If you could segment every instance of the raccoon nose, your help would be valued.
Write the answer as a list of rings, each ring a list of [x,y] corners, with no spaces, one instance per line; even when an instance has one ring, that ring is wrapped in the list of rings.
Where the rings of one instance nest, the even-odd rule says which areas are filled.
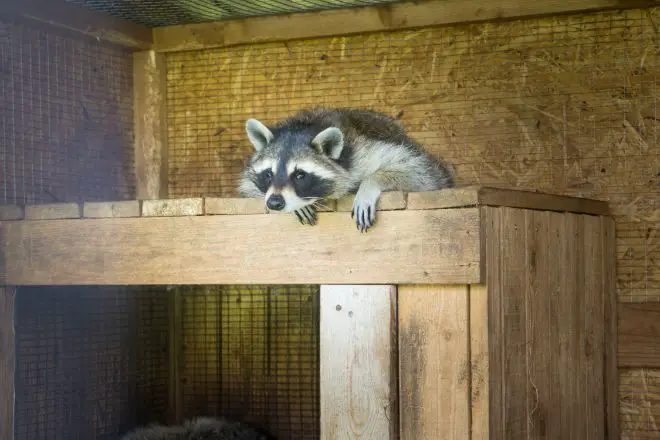
[[[270,209],[279,211],[283,209],[285,205],[285,201],[283,196],[278,194],[272,194],[268,199],[266,203],[268,208]]]

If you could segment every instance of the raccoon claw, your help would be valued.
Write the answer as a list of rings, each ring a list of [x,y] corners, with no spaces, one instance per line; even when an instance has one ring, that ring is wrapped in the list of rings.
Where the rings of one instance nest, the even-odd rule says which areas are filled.
[[[304,224],[315,225],[317,221],[317,212],[315,207],[309,205],[295,211],[294,212],[298,219],[300,223],[304,225]]]
[[[375,223],[376,211],[374,206],[368,204],[360,206],[360,204],[355,203],[351,215],[351,216],[356,222],[357,229],[362,233],[366,233],[369,228]]]

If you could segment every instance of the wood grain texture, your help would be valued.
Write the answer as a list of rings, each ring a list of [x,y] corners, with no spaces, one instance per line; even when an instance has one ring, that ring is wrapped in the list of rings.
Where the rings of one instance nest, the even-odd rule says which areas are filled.
[[[605,371],[606,433],[606,440],[618,440],[620,436],[619,409],[619,372],[617,362],[620,336],[619,325],[619,306],[616,285],[616,244],[615,223],[613,219],[608,217],[601,218],[603,234],[603,252],[604,298],[605,332]],[[660,368],[660,361],[657,366]]]
[[[332,286],[322,285],[320,293],[320,388],[321,440],[345,439],[384,440],[398,438],[397,375],[397,336],[396,287],[384,285],[352,285]]]
[[[462,440],[470,437],[470,346],[468,316],[469,310],[467,285],[450,286],[428,285],[403,285],[398,288],[400,403],[400,419],[401,439],[431,439]]]
[[[660,303],[622,303],[618,304],[618,366],[626,368],[660,368]]]
[[[479,217],[476,208],[429,211],[382,211],[375,227],[365,234],[359,233],[346,213],[320,213],[318,224],[313,227],[300,225],[293,216],[263,214],[257,215],[122,218],[11,222],[0,224],[5,241],[1,251],[7,262],[5,270],[7,282],[16,285],[39,284],[57,285],[76,284],[263,284],[430,283],[480,283]],[[264,231],[278,231],[264,240]],[[298,246],[291,246],[291,238],[295,235]]]
[[[490,439],[535,439],[558,438],[605,439],[606,385],[607,339],[605,298],[616,297],[604,281],[604,235],[600,217],[546,211],[483,207],[485,233],[486,277],[489,293],[489,333],[490,377],[489,385]]]
[[[522,2],[515,0],[500,0],[488,2],[481,0],[426,0],[428,1],[377,6],[280,15],[275,17],[257,17],[219,22],[161,27],[153,29],[154,48],[159,51],[181,51],[233,46],[238,44],[270,42],[384,31],[409,29],[430,26],[498,20],[576,12],[641,7],[657,4],[654,0],[640,0],[625,2],[618,0],[550,0],[542,2]]]
[[[230,215],[263,214],[266,212],[266,208],[263,198],[220,198],[208,197],[204,199],[204,213],[208,215]]]
[[[477,206],[501,206],[553,211],[581,213],[600,215],[606,215],[610,212],[607,202],[587,198],[563,196],[538,192],[498,188],[474,186],[464,187],[408,194],[407,208],[412,210],[431,209]]]
[[[0,3],[0,15],[11,17],[17,17],[27,21],[41,25],[52,26],[92,38],[96,40],[120,45],[136,49],[146,49],[151,47],[153,41],[151,29],[133,23],[129,21],[97,12],[71,4],[63,0],[24,0],[20,1],[8,1]]]
[[[0,438],[5,439],[13,439],[14,411],[14,380],[15,358],[14,310],[15,289],[7,286],[4,287],[0,286],[0,395]]]
[[[22,220],[24,215],[24,211],[22,207],[17,205],[2,205],[0,208],[0,221],[7,221]]]
[[[469,319],[470,351],[471,377],[470,395],[471,425],[471,440],[489,440],[489,394],[488,385],[489,371],[488,332],[488,291],[485,285],[474,284],[469,287],[469,302],[470,306]]]
[[[108,218],[131,217],[139,217],[141,212],[140,201],[136,200],[131,200],[127,201],[105,202],[86,202],[83,206],[83,218]]]
[[[152,51],[141,51],[133,54],[134,126],[135,133],[134,140],[135,169],[136,177],[136,195],[138,199],[162,199],[168,197],[168,151],[167,128],[166,89],[167,72],[165,56]]]
[[[198,216],[204,214],[204,202],[202,198],[183,198],[179,199],[151,200],[144,200],[142,203],[142,217],[161,217],[184,216]]]
[[[55,203],[51,204],[29,205],[25,207],[25,220],[45,220],[68,219],[77,219],[81,217],[81,206],[76,203]]]

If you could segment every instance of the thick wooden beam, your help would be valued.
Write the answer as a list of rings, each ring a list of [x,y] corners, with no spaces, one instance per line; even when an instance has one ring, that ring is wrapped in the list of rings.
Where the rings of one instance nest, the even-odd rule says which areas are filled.
[[[134,147],[137,191],[137,198],[141,200],[167,198],[168,190],[168,165],[166,91],[166,73],[165,56],[152,51],[135,52],[133,61],[134,101],[134,119],[135,141]]]
[[[4,273],[0,273],[0,283],[16,285],[199,284],[369,284],[431,283],[438,284],[480,282],[479,208],[459,209],[414,211],[402,210],[380,212],[375,226],[366,233],[359,233],[347,212],[325,212],[318,215],[318,224],[312,227],[300,225],[293,214],[216,215],[212,216],[115,218],[2,222],[0,232],[5,239],[0,251],[6,262]]]
[[[7,286],[4,287],[0,286],[0,401],[0,439],[13,439],[14,411],[14,397],[15,393],[14,388],[15,350],[14,323],[14,309],[15,289]]]
[[[470,350],[468,289],[467,285],[446,286],[430,285],[405,285],[398,288],[400,399],[400,422],[402,439],[434,439],[461,440],[470,438]]]
[[[619,303],[618,310],[618,367],[645,368],[660,368],[660,303]]]
[[[299,13],[188,25],[154,28],[154,48],[158,51],[174,51],[195,50],[249,44],[354,34],[361,33],[410,29],[431,26],[521,18],[571,13],[653,6],[658,4],[658,0],[547,0],[540,2],[513,0],[430,0],[422,2],[408,2],[400,4],[329,10],[318,12]]]
[[[150,49],[153,41],[151,29],[128,21],[74,5],[62,0],[27,0],[15,1],[0,1],[0,15],[11,19],[15,18],[41,25],[54,27],[93,38],[97,40],[137,49]]]
[[[397,297],[396,286],[382,285],[350,285],[332,286],[322,285],[320,292],[320,388],[321,440],[351,439],[376,440],[398,440],[397,357]]]

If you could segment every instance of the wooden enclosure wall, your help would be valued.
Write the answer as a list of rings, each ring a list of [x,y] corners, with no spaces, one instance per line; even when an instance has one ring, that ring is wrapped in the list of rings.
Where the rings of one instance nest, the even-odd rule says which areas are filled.
[[[206,195],[234,196],[238,175],[251,147],[244,132],[244,120],[254,116],[268,124],[300,108],[318,105],[371,107],[400,118],[410,133],[436,154],[454,163],[460,184],[478,184],[540,190],[562,194],[599,198],[610,202],[615,217],[617,241],[617,289],[620,302],[660,301],[659,243],[660,155],[658,148],[659,118],[657,107],[659,87],[658,40],[659,9],[643,9],[417,30],[242,46],[167,54],[169,197]],[[621,419],[623,439],[660,433],[660,371],[645,369],[621,370]]]
[[[50,29],[46,30],[0,19],[0,204],[13,204],[128,199],[135,197],[132,144],[133,111],[132,55],[126,49],[102,44],[90,39],[83,39]]]

